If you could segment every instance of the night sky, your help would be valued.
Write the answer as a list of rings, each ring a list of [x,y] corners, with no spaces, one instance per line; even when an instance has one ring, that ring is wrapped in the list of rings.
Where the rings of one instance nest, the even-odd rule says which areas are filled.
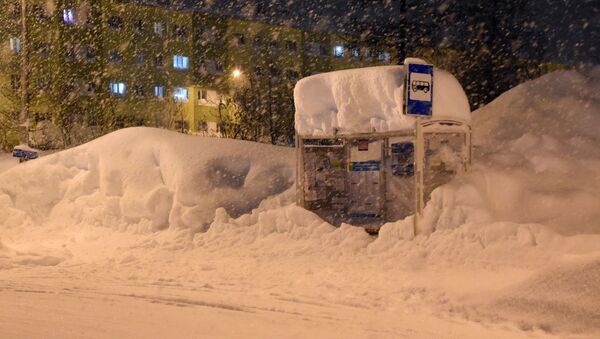
[[[571,65],[600,63],[597,44],[600,39],[600,0],[537,0],[531,1],[519,0],[507,1],[485,0],[406,0],[406,11],[409,39],[414,44],[429,44],[460,49],[467,39],[485,38],[472,32],[479,29],[477,17],[481,20],[494,19],[503,25],[494,38],[507,40],[521,57],[562,63]],[[394,35],[400,32],[402,0],[322,0],[318,1],[296,0],[182,0],[176,1],[158,0],[169,6],[192,8],[209,13],[301,27],[305,29],[354,34],[363,36],[374,35]]]

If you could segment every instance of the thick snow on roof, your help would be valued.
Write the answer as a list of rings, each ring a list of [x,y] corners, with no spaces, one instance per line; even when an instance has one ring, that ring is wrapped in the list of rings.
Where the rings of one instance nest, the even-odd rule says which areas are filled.
[[[301,135],[332,135],[336,128],[338,134],[381,132],[410,129],[414,127],[415,118],[403,115],[404,66],[382,66],[338,71],[314,75],[300,80],[295,87],[294,96],[296,111],[295,121],[297,133]],[[460,84],[449,72],[434,68],[433,118],[456,120],[470,124],[471,118],[468,100]]]

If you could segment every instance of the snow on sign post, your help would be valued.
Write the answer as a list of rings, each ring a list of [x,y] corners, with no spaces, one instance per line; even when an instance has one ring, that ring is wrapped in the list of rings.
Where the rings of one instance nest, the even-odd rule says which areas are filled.
[[[404,114],[416,117],[415,170],[415,189],[414,196],[415,212],[414,227],[416,232],[421,218],[424,205],[423,172],[424,174],[424,139],[422,127],[422,117],[430,118],[433,114],[433,64],[413,63],[405,59],[405,97]]]

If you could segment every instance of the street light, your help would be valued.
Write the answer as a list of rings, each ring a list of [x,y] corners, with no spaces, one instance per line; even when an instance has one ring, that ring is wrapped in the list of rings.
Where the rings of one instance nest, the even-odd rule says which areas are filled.
[[[12,156],[19,158],[20,163],[21,162],[38,158],[38,152],[30,147],[31,142],[29,137],[30,117],[29,76],[29,47],[27,19],[27,8],[28,8],[26,0],[20,0],[21,10],[21,39],[20,37],[22,59],[21,70],[21,113],[20,119],[22,122],[23,132],[21,140],[21,144],[13,148]]]
[[[29,123],[30,125],[29,116],[30,103],[29,92],[29,51],[28,30],[27,19],[27,5],[26,0],[21,0],[21,52],[22,56],[21,81],[21,120],[25,129],[21,142],[24,144],[29,146],[30,142],[29,137]]]
[[[233,78],[236,79],[241,77],[242,73],[240,69],[236,68],[235,68],[232,73]]]

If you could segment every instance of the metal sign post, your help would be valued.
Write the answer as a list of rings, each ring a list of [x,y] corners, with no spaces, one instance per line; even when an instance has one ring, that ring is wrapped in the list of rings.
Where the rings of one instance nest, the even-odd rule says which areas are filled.
[[[423,201],[423,181],[424,159],[424,139],[423,137],[421,117],[417,117],[416,126],[415,168],[415,188],[414,192],[415,196],[415,206],[414,229],[414,235],[416,236],[420,221],[422,219]]]
[[[433,110],[433,65],[416,63],[405,62],[405,97],[404,114],[416,117],[415,154],[415,185],[414,194],[415,202],[414,233],[416,236],[419,223],[422,218],[423,207],[424,203],[423,177],[424,173],[424,139],[422,127],[422,120],[432,116]]]

